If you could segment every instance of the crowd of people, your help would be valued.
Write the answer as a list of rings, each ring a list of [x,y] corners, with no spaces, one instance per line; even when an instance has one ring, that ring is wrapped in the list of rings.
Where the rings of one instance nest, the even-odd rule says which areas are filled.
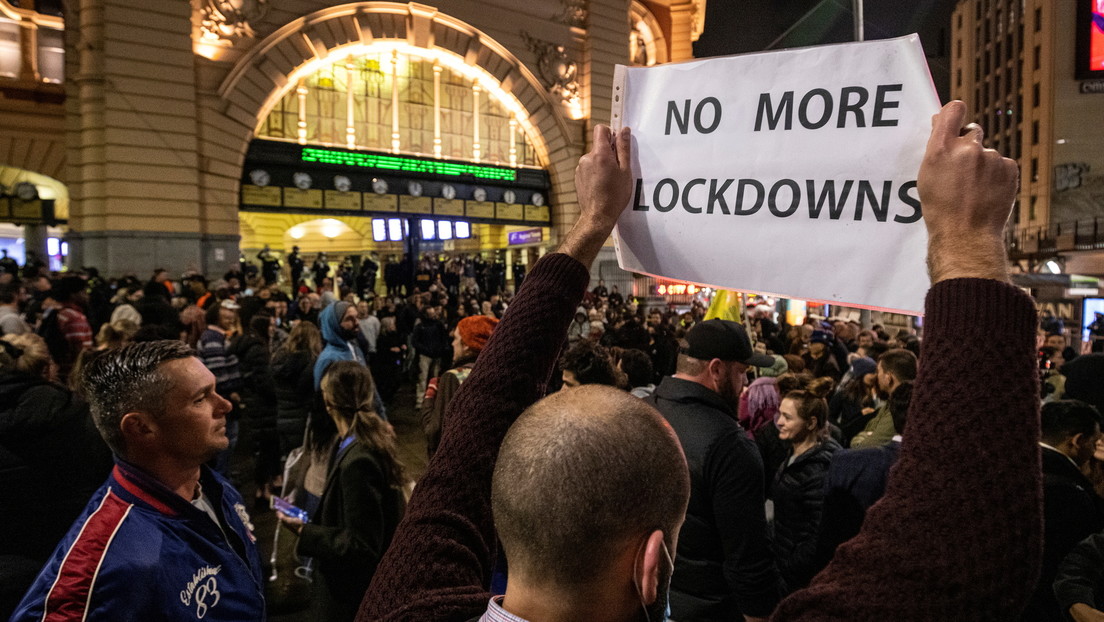
[[[746,322],[706,318],[705,306],[650,308],[602,282],[591,289],[589,269],[631,194],[630,135],[599,126],[575,179],[583,214],[555,252],[514,273],[516,292],[505,287],[505,271],[472,256],[405,258],[403,283],[380,282],[378,258],[370,256],[332,273],[325,256],[308,268],[296,249],[286,257],[289,281],[272,249],[213,283],[197,272],[106,279],[92,269],[50,276],[42,266],[5,266],[0,275],[0,496],[5,502],[0,568],[3,613],[16,621],[39,619],[265,620],[265,581],[250,516],[278,497],[307,512],[280,511],[281,528],[296,536],[295,553],[314,562],[312,620],[764,620],[1095,620],[1104,571],[1104,433],[1104,354],[1080,354],[1061,325],[1039,321],[1031,298],[1009,284],[1001,234],[1015,192],[1015,165],[980,147],[980,129],[963,125],[964,106],[952,103],[936,117],[919,185],[931,241],[925,335],[815,316],[789,327],[765,304],[742,309]],[[402,460],[388,415],[403,382],[412,384],[430,463],[416,486]],[[250,442],[254,499],[246,505],[229,459],[239,442]]]

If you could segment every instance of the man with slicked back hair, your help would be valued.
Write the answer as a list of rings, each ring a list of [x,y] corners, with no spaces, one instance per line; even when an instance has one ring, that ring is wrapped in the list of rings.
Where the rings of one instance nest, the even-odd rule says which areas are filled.
[[[11,618],[12,622],[76,620],[98,621],[145,620],[225,622],[265,621],[264,586],[252,526],[241,497],[229,482],[205,465],[228,445],[225,420],[231,404],[215,392],[215,378],[188,346],[178,341],[151,341],[97,353],[85,364],[81,382],[97,427],[116,457],[116,464],[106,483],[94,495],[84,511],[58,546]]]

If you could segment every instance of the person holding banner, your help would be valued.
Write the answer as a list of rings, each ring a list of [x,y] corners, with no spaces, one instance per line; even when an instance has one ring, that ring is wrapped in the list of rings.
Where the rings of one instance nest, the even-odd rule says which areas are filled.
[[[539,401],[589,278],[588,269],[632,195],[630,133],[596,126],[592,150],[580,160],[575,178],[582,215],[559,249],[538,261],[446,414],[442,440],[375,575],[358,614],[358,620],[581,620],[622,622],[663,619],[676,541],[690,495],[688,470],[676,437],[643,401],[606,387],[584,387]],[[1003,232],[1017,189],[1017,164],[982,146],[982,130],[974,124],[964,129],[965,104],[954,101],[936,115],[918,183],[929,235],[928,262],[933,285],[927,297],[926,339],[909,418],[910,432],[883,500],[869,512],[860,535],[840,547],[832,563],[805,588],[787,597],[772,614],[772,620],[1016,620],[1039,571],[1041,518],[1037,374],[1035,368],[1035,307],[1030,297],[1009,283]],[[497,537],[501,537],[510,566],[506,595],[491,600],[487,587],[497,556]]]

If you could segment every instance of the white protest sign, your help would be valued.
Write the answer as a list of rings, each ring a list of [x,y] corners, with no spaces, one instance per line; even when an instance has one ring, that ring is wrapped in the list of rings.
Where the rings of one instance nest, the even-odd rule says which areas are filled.
[[[919,314],[929,285],[925,262],[927,239],[915,182],[931,126],[931,116],[941,108],[916,34],[895,39],[762,53],[643,68],[616,67],[613,126],[630,126],[634,137],[634,199],[620,218],[614,235],[618,259],[622,269],[715,287]]]

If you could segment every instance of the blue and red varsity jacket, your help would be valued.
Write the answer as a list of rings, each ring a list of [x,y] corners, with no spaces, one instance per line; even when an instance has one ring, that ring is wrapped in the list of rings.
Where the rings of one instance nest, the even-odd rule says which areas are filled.
[[[146,620],[223,622],[262,621],[266,618],[260,560],[246,509],[239,494],[225,479],[203,466],[200,485],[220,519],[220,523],[134,466],[119,460],[105,484],[95,493],[81,517],[74,523],[13,614],[11,622],[142,621]]]

